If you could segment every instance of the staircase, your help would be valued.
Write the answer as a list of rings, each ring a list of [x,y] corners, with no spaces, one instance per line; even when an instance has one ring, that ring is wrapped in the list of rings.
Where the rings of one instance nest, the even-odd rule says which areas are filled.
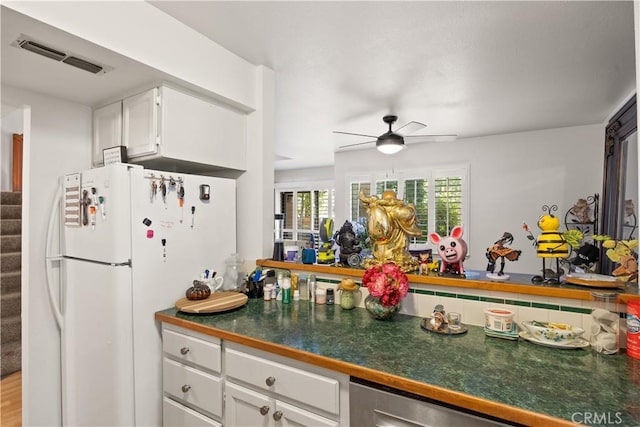
[[[1,192],[0,197],[0,279],[0,360],[1,376],[3,377],[14,372],[21,370],[21,215],[22,193],[18,192]]]

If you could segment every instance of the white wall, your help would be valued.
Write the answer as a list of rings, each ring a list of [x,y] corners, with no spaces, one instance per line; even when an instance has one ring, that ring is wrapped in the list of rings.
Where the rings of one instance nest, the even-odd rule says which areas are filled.
[[[244,272],[251,272],[255,267],[255,260],[271,256],[273,241],[273,212],[274,164],[269,160],[274,158],[274,146],[275,132],[274,128],[275,102],[275,79],[273,71],[265,67],[259,67],[256,79],[256,104],[260,106],[256,111],[248,115],[247,122],[247,171],[237,179],[237,243],[238,251],[245,261]]]
[[[558,205],[557,215],[563,219],[566,212],[578,198],[600,193],[602,189],[602,164],[604,133],[604,125],[590,125],[466,139],[445,143],[429,143],[413,145],[393,156],[385,156],[374,149],[362,151],[347,151],[335,154],[336,223],[347,219],[348,187],[345,177],[348,173],[419,168],[423,166],[468,163],[470,167],[470,223],[464,225],[469,246],[469,256],[464,268],[484,270],[486,266],[485,250],[507,230],[516,237],[511,247],[523,250],[520,260],[505,267],[506,272],[534,273],[542,269],[542,263],[521,227],[523,220],[527,222],[536,236],[538,231],[536,224],[543,205]]]
[[[19,134],[23,133],[23,113],[22,109],[17,109],[3,105],[2,109],[1,128],[0,162],[1,168],[1,180],[0,191],[13,191],[13,179],[12,175],[13,171],[12,159],[13,147],[13,134]]]
[[[58,176],[90,167],[91,143],[91,111],[89,107],[44,96],[25,90],[2,85],[2,101],[20,107],[25,116],[24,137],[22,271],[22,309],[23,425],[41,426],[60,425],[60,398],[59,333],[48,301],[44,270],[45,238],[49,214]]]

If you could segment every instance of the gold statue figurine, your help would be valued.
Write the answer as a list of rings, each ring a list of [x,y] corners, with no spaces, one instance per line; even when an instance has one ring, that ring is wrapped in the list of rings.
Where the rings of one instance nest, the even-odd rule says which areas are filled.
[[[396,264],[405,272],[413,271],[418,268],[419,262],[416,258],[412,257],[408,250],[409,246],[409,237],[418,237],[423,234],[417,226],[416,210],[414,206],[396,198],[396,192],[389,190],[383,192],[381,197],[374,196],[367,196],[361,191],[359,198],[367,209],[368,219],[368,233],[373,243],[372,259],[365,259],[363,263],[365,268],[383,263],[392,262]]]

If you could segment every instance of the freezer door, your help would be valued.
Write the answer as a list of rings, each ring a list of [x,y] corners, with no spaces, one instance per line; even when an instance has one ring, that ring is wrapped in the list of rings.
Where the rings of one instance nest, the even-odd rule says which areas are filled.
[[[131,259],[131,229],[130,218],[131,195],[128,165],[118,164],[93,169],[63,177],[63,185],[62,210],[63,214],[62,253],[65,256],[117,264],[127,262]]]
[[[63,260],[63,296],[62,367],[63,426],[134,426],[134,395],[132,301],[131,268],[123,266],[115,267],[75,260]]]

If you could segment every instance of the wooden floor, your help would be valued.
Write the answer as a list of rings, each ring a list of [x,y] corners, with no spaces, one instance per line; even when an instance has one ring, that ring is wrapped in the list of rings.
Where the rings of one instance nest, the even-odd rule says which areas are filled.
[[[21,415],[22,411],[22,388],[21,371],[18,371],[3,378],[0,382],[0,426],[5,427],[20,427],[22,423]]]

